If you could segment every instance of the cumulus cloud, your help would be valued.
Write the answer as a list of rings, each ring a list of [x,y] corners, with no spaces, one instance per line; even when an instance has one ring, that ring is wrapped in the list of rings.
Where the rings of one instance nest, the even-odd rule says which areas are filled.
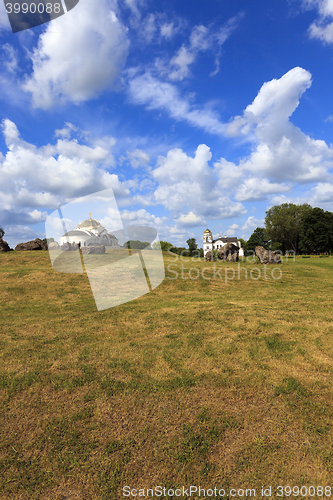
[[[153,178],[159,183],[154,193],[156,203],[161,204],[171,212],[176,220],[185,220],[178,214],[189,214],[190,212],[199,219],[203,221],[206,217],[215,218],[226,218],[244,214],[246,210],[241,203],[231,201],[229,197],[222,191],[218,188],[216,176],[213,169],[208,164],[212,156],[209,147],[203,144],[198,146],[193,159],[180,149],[176,148],[169,151],[166,157],[160,156],[157,163],[157,167],[152,171]]]
[[[150,225],[157,229],[163,227],[166,223],[168,221],[167,217],[159,217],[154,215],[150,213],[144,209],[134,210],[130,210],[126,209],[121,211],[121,217],[123,221],[129,224],[134,225]]]
[[[31,75],[27,75],[22,87],[25,91],[31,93],[34,106],[46,109],[51,107],[60,101],[70,101],[77,103],[96,97],[103,91],[112,87],[120,72],[126,60],[129,43],[125,29],[119,21],[107,0],[100,0],[96,10],[96,2],[92,0],[81,0],[77,7],[65,15],[53,20],[44,33],[40,35],[38,45],[31,55],[33,70]]]
[[[268,195],[277,193],[282,192],[290,191],[292,187],[285,184],[279,183],[271,183],[268,179],[262,178],[247,178],[237,189],[235,195],[235,199],[242,201],[260,201],[266,199]]]
[[[203,218],[195,214],[191,211],[189,212],[184,214],[183,212],[179,217],[175,219],[178,225],[186,227],[193,227],[200,226],[204,225],[205,221]]]
[[[126,182],[122,184],[117,175],[108,173],[107,169],[113,161],[112,152],[108,149],[94,144],[90,146],[79,143],[75,140],[59,139],[54,145],[50,144],[39,148],[21,139],[18,129],[12,121],[5,119],[2,124],[2,131],[8,150],[5,156],[0,157],[0,176],[2,181],[0,187],[0,202],[3,212],[2,219],[12,223],[23,224],[35,223],[42,220],[45,216],[45,212],[37,210],[39,207],[53,209],[65,202],[80,196],[112,187],[118,196],[128,195],[130,190],[126,187]]]
[[[307,202],[313,206],[319,206],[329,211],[333,211],[333,186],[331,183],[323,182],[318,184],[311,189],[308,195],[308,200]]]
[[[247,106],[242,116],[238,116],[233,119],[228,126],[228,132],[231,136],[241,134],[249,134],[251,127],[260,125],[259,132],[271,140],[278,139],[283,131],[280,126],[285,127],[289,118],[297,107],[301,96],[311,85],[311,74],[307,71],[299,67],[295,67],[284,75],[279,79],[274,79],[263,84],[253,103]]]
[[[290,191],[294,182],[301,183],[320,182],[332,177],[330,170],[333,166],[333,148],[328,146],[323,140],[316,140],[305,134],[297,127],[291,123],[290,117],[299,104],[300,97],[311,86],[311,74],[302,68],[295,67],[280,78],[264,83],[252,104],[248,105],[241,116],[237,116],[229,123],[228,132],[231,136],[242,136],[249,139],[253,146],[250,154],[240,160],[238,165],[233,165],[224,159],[216,163],[215,167],[221,179],[220,184],[226,187],[231,187],[235,189],[235,198],[240,201],[261,200],[272,194]]]

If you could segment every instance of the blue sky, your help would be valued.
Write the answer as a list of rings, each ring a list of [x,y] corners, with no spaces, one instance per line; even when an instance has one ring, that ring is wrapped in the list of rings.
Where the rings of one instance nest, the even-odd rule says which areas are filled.
[[[273,205],[285,202],[306,203],[333,211],[332,167],[333,161],[332,133],[333,129],[333,0],[176,0],[154,2],[147,0],[80,0],[79,4],[65,15],[45,25],[13,34],[2,3],[0,13],[1,42],[0,99],[0,221],[10,245],[44,236],[44,221],[59,205],[104,189],[113,188],[125,224],[142,224],[156,228],[161,239],[182,246],[190,236],[202,244],[202,234],[207,224],[213,233],[248,238],[256,227],[264,225],[265,211]]]

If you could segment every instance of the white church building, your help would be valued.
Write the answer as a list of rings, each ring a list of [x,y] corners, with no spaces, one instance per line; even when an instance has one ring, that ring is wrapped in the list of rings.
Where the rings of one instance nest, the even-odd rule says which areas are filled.
[[[239,250],[239,255],[240,257],[244,256],[244,250],[241,246],[241,244],[237,237],[223,237],[219,236],[217,239],[213,239],[213,233],[209,230],[207,225],[207,229],[203,232],[203,242],[204,258],[208,251],[218,250],[222,248],[229,243],[238,246]]]
[[[80,244],[81,247],[98,244],[101,244],[115,248],[121,248],[118,243],[118,239],[112,234],[107,231],[98,221],[91,218],[91,213],[89,213],[90,218],[82,222],[78,225],[76,229],[69,231],[63,235],[60,239],[60,246],[66,242]]]

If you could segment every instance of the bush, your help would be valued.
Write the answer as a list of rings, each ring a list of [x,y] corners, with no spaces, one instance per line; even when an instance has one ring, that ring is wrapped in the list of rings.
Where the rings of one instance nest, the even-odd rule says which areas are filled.
[[[140,249],[151,248],[149,242],[144,242],[137,240],[130,240],[123,244],[124,249],[125,248],[134,249]]]

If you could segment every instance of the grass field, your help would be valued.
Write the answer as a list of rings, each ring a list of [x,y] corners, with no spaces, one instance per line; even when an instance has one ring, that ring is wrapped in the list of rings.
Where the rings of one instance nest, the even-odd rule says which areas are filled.
[[[271,267],[267,266],[267,279],[246,279],[244,268],[264,269],[258,264],[244,263],[238,279],[237,263],[216,263],[216,269],[235,269],[235,279],[226,282],[213,274],[213,263],[174,260],[165,253],[166,279],[159,287],[139,299],[101,312],[97,311],[86,275],[59,273],[51,267],[48,252],[0,253],[0,338],[1,354],[0,377],[0,500],[36,499],[47,500],[119,500],[123,498],[229,498],[230,489],[255,488],[259,498],[262,487],[272,486],[272,498],[287,498],[273,494],[278,485],[333,486],[333,413],[332,402],[333,356],[333,258],[298,258],[277,266],[282,272],[281,280],[271,278]],[[224,488],[226,496],[177,496],[168,490],[191,485],[203,488]],[[166,496],[139,496],[139,490],[159,486],[166,487]],[[198,280],[181,279],[181,264],[184,278],[188,278],[188,268],[197,268]],[[137,490],[138,496],[123,496],[125,485]],[[318,489],[310,498],[325,498]],[[231,498],[250,498],[242,493]]]

